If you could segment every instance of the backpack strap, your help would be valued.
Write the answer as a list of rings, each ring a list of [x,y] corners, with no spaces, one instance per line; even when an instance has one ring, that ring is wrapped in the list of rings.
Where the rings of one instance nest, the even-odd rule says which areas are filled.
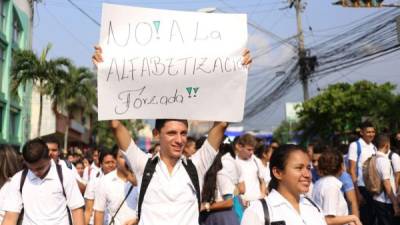
[[[197,170],[191,159],[187,159],[186,162],[186,164],[184,160],[182,160],[182,163],[184,167],[187,172],[192,183],[193,184],[196,191],[196,197],[197,197],[199,212],[200,210],[201,205],[200,194],[200,189],[199,180],[197,172]]]
[[[358,165],[360,160],[361,150],[361,145],[359,141],[359,140],[356,141],[357,149],[357,154],[356,169],[356,175],[358,178],[359,173],[358,175]]]
[[[140,220],[142,205],[144,198],[146,192],[151,180],[153,175],[155,171],[155,168],[158,162],[159,158],[160,157],[155,157],[154,159],[150,158],[147,162],[145,166],[145,168],[143,174],[140,190],[138,202],[138,221]]]
[[[312,200],[308,197],[306,196],[303,197],[308,200],[318,211],[318,212],[322,212],[321,211],[317,204]]]
[[[388,156],[388,157],[390,161],[393,172],[394,174],[395,172],[393,164],[394,162],[393,163],[392,159],[394,152],[392,151],[391,150]]]
[[[25,169],[23,169],[21,176],[20,182],[20,186],[19,190],[21,195],[21,200],[22,198],[22,190],[27,176],[28,170],[26,167]],[[24,215],[24,208],[23,206],[19,215],[17,224],[22,224],[22,222]]]
[[[63,194],[66,200],[66,206],[69,222],[70,225],[73,225],[72,221],[71,212],[68,206],[67,200],[68,201],[64,187],[63,182],[63,178],[62,169],[61,165],[57,164],[56,163],[56,168],[59,179],[61,183]]]
[[[21,177],[20,184],[20,188],[19,190],[22,196],[22,190],[27,176],[28,170],[26,167],[22,172]]]
[[[132,184],[128,191],[122,202],[120,204],[114,215],[112,217],[110,221],[109,225],[111,225],[115,223],[115,218],[122,206],[126,200],[133,189],[133,185]]]
[[[265,199],[266,198],[263,198],[258,200],[261,202],[263,208],[265,225],[270,225],[270,217],[267,203]]]

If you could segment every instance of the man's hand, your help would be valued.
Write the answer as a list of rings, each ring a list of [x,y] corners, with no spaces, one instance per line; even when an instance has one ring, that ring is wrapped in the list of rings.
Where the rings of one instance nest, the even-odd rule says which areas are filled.
[[[98,45],[97,45],[94,47],[95,51],[92,57],[92,61],[95,66],[97,67],[99,63],[103,62],[102,53],[102,48]]]
[[[252,62],[252,58],[250,54],[250,50],[246,48],[245,50],[244,48],[242,55],[243,59],[242,61],[242,65],[246,66],[251,64]]]

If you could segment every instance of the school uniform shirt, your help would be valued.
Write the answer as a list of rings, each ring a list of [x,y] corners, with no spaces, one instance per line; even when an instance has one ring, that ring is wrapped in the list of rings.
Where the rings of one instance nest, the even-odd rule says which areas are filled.
[[[349,160],[351,160],[357,163],[357,157],[358,159],[358,163],[356,168],[358,172],[355,173],[358,175],[357,180],[357,185],[365,187],[365,184],[363,178],[362,167],[365,161],[374,154],[376,153],[376,147],[371,143],[368,144],[361,138],[358,139],[361,147],[361,152],[359,156],[359,158],[357,154],[357,144],[356,142],[352,142],[349,147],[349,151],[348,156],[349,154]]]
[[[84,180],[88,183],[91,177],[96,176],[97,172],[99,172],[101,170],[100,167],[97,167],[94,162],[90,165],[90,166],[85,168],[84,171],[83,176],[83,180]]]
[[[378,174],[382,181],[385,180],[390,180],[390,185],[391,183],[392,190],[395,195],[397,193],[395,184],[394,175],[390,160],[388,158],[383,152],[378,151],[376,155],[377,155],[376,163],[376,167]],[[373,197],[373,199],[379,202],[388,204],[392,204],[391,200],[389,198],[385,192],[383,185],[382,188],[382,193]]]
[[[312,198],[316,204],[320,206],[324,215],[327,216],[344,216],[348,215],[348,207],[345,199],[343,194],[341,190],[343,184],[339,179],[333,176],[326,176],[319,179],[314,185],[312,196]]]
[[[241,177],[239,181],[245,183],[245,192],[243,196],[245,200],[251,201],[252,200],[256,200],[260,198],[262,196],[260,188],[260,179],[264,179],[263,176],[262,164],[260,160],[256,157],[253,154],[250,159],[244,160],[237,157],[236,158],[237,163],[240,168],[241,173]]]
[[[86,187],[84,195],[84,198],[88,200],[95,200],[96,188],[97,190],[98,184],[99,182],[104,175],[103,171],[101,169],[95,174],[91,175],[91,179],[90,179],[88,184]],[[93,209],[91,215],[90,219],[89,224],[94,224],[94,213]],[[105,218],[107,218],[107,210],[105,213]]]
[[[323,214],[307,199],[300,195],[300,200],[299,204],[300,210],[300,214],[296,211],[292,205],[277,191],[274,188],[266,198],[271,223],[273,222],[284,221],[286,225],[326,225],[325,219]],[[249,207],[245,211],[240,225],[263,225],[265,224],[263,208],[261,202],[258,200],[251,202]]]
[[[270,170],[269,166],[269,162],[268,161],[267,165],[262,164],[263,178],[265,182],[266,186],[267,188],[270,181],[271,181]]]
[[[107,209],[110,219],[115,215],[114,221],[114,225],[123,225],[127,220],[132,219],[136,217],[136,213],[138,196],[138,191],[137,187],[134,187],[122,205],[117,214],[116,213],[132,185],[129,181],[124,181],[117,176],[117,171],[115,170],[106,175],[99,181],[97,190],[96,191],[96,196],[93,209],[97,211],[105,212]]]
[[[63,160],[59,159],[58,162],[59,165],[66,169],[67,169],[71,170],[74,175],[76,180],[81,183],[85,185],[87,185],[87,183],[79,174],[75,167],[72,163],[70,163],[70,167],[69,168],[65,160]]]
[[[4,183],[0,190],[0,225],[2,222],[5,214],[4,207],[5,206],[4,204],[6,197],[8,194],[10,183],[10,181],[8,181]]]
[[[241,175],[241,172],[239,167],[236,162],[236,160],[232,157],[230,153],[225,153],[221,158],[222,166],[223,166],[221,170],[217,173],[220,175],[224,175],[231,178],[233,184],[235,184],[235,185],[239,183],[239,179]]]
[[[10,184],[8,196],[6,197],[4,210],[7,211],[20,213],[22,208],[24,209],[23,225],[69,225],[69,221],[66,206],[68,206],[71,211],[84,206],[84,201],[77,184],[74,175],[71,170],[62,167],[63,181],[66,197],[63,195],[63,191],[54,161],[51,159],[51,166],[49,171],[45,178],[41,179],[37,177],[29,170],[25,180],[21,196],[20,189],[21,171],[12,177]]]
[[[393,172],[396,173],[400,172],[400,158],[399,154],[398,154],[395,152],[393,152],[391,160],[391,164],[394,170]],[[387,155],[388,158],[389,156],[389,155],[391,151],[392,150],[390,150]]]
[[[173,169],[172,173],[170,174],[165,163],[160,158],[157,164],[153,175],[143,200],[139,225],[179,225],[183,224],[188,225],[198,225],[199,214],[196,193],[195,189],[186,170],[182,163],[187,158],[183,156],[177,162]],[[203,182],[205,173],[209,168],[214,160],[217,152],[206,140],[201,148],[195,154],[190,157],[197,170],[201,189]],[[131,168],[135,175],[137,175],[140,187],[143,174],[148,158],[147,154],[139,149],[132,140],[125,154]],[[158,153],[155,157],[160,157]]]

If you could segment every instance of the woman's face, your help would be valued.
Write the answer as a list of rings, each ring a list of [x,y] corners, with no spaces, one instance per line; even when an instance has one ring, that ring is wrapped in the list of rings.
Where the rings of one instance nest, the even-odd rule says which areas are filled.
[[[286,189],[291,193],[297,195],[303,194],[308,192],[310,187],[311,179],[311,169],[309,161],[310,161],[309,156],[305,153],[299,150],[291,152],[287,160],[286,165],[283,171],[281,171],[275,168],[273,172],[274,172],[275,176],[279,181],[279,187],[282,187]]]

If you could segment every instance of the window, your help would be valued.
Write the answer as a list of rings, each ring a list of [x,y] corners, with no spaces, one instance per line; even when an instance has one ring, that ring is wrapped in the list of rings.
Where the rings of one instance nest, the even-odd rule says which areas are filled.
[[[21,38],[22,32],[22,27],[20,23],[19,19],[17,15],[17,12],[14,11],[13,28],[13,39],[12,39],[14,43],[19,44]]]
[[[19,125],[19,115],[20,115],[19,111],[13,110],[11,110],[10,113],[10,136],[12,139],[16,139],[18,137]]]
[[[0,44],[0,91],[1,89],[3,77],[3,73],[4,73],[3,69],[5,60],[5,56],[4,58],[5,53],[3,48]]]
[[[6,28],[6,11],[5,2],[4,0],[0,0],[0,29],[4,32]]]
[[[3,129],[3,115],[4,105],[0,103],[0,135],[2,133]]]

